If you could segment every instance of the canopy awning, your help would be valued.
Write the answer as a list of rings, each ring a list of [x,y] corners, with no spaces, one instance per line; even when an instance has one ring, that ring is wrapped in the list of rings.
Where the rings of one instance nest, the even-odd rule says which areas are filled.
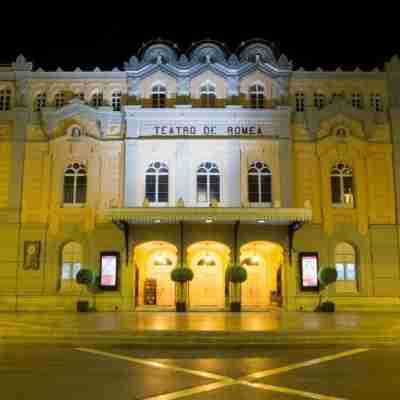
[[[296,222],[309,222],[312,218],[312,212],[311,208],[251,208],[229,207],[209,207],[205,208],[199,207],[133,207],[129,208],[111,208],[105,211],[104,216],[106,220],[116,222],[124,221],[133,224],[173,224],[181,222],[206,223],[231,223],[238,221],[242,223],[255,224],[287,225]]]

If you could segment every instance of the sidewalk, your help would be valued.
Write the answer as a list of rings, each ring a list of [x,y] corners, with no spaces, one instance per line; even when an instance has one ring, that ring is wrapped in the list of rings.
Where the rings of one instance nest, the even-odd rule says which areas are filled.
[[[255,346],[282,345],[288,346],[353,345],[373,346],[386,345],[400,345],[400,313],[336,313],[332,314],[314,313],[284,312],[277,309],[265,312],[246,312],[240,313],[218,312],[190,312],[186,313],[164,312],[96,313],[0,313],[0,344],[13,344],[106,345],[159,346],[208,346],[246,347]]]

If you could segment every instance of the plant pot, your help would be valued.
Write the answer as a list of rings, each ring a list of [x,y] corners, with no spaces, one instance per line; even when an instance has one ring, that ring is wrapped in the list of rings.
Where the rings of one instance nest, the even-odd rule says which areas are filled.
[[[241,303],[239,302],[231,302],[230,305],[230,311],[233,312],[240,312],[241,310]]]
[[[177,302],[176,305],[176,312],[186,312],[186,303],[184,302]]]
[[[328,301],[321,303],[320,310],[318,311],[325,312],[335,312],[335,303]]]
[[[89,312],[89,301],[78,301],[77,304],[77,312]]]

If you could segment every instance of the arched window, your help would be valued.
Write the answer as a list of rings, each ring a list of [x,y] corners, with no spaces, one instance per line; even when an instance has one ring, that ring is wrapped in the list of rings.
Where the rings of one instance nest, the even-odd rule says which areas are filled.
[[[57,93],[55,97],[55,106],[57,109],[63,107],[65,104],[64,92],[61,91]]]
[[[165,108],[166,104],[166,96],[167,92],[165,86],[164,86],[160,84],[157,84],[153,86],[152,91],[152,107],[155,108]]]
[[[255,84],[251,86],[249,91],[251,108],[264,108],[264,98],[265,100],[264,91],[265,93],[264,88],[261,84]]]
[[[120,111],[121,109],[121,92],[114,92],[112,95],[112,105],[113,111]]]
[[[325,95],[322,93],[317,92],[315,93],[314,94],[314,107],[319,110],[323,108],[324,107],[326,102]]]
[[[157,162],[152,162],[146,171],[145,184],[145,195],[150,203],[167,203],[169,196],[169,185],[168,166],[163,162],[155,161]]]
[[[271,171],[268,166],[264,163],[259,161],[255,161],[251,163],[248,172],[248,199],[250,203],[271,203],[272,199],[271,174]]]
[[[338,276],[336,284],[336,290],[339,292],[353,292],[357,291],[357,277],[356,256],[356,252],[353,246],[344,242],[340,242],[342,243],[338,243],[335,249],[335,265],[337,272]]]
[[[333,205],[337,205],[349,207],[354,207],[353,186],[353,175],[352,168],[342,162],[338,162],[331,170],[331,185],[332,201]]]
[[[381,95],[377,93],[372,93],[370,96],[370,101],[371,107],[374,111],[381,112],[383,111],[383,107]]]
[[[295,100],[296,112],[304,112],[305,106],[305,94],[302,92],[297,92],[295,95]]]
[[[87,171],[85,166],[81,163],[70,163],[65,170],[64,175],[64,204],[82,204],[86,203],[87,185]]]
[[[202,107],[215,107],[216,105],[216,90],[214,85],[208,82],[201,86],[200,92],[201,106]]]
[[[9,111],[11,108],[11,90],[9,89],[3,89],[1,90],[0,91],[0,111]]]
[[[70,242],[63,246],[62,252],[61,273],[61,281],[60,290],[63,291],[80,290],[79,285],[75,282],[76,275],[81,268],[82,264],[82,252],[81,245],[76,242]]]
[[[41,92],[36,95],[34,109],[36,112],[40,112],[42,108],[46,107],[47,97],[46,93],[45,92]]]
[[[356,92],[355,91],[352,95],[352,104],[353,108],[360,109],[362,108],[362,98],[360,93]]]
[[[197,202],[206,202],[210,204],[214,201],[220,202],[220,173],[218,168],[216,164],[212,162],[205,162],[200,164],[199,168],[197,170]]]
[[[91,105],[96,108],[101,107],[103,104],[103,93],[99,91],[96,91],[96,92],[92,94],[91,101]]]

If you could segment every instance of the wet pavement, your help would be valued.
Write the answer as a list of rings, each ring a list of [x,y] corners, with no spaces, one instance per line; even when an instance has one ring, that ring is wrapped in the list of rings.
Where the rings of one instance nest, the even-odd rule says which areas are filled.
[[[350,399],[361,400],[378,399],[397,399],[400,392],[400,382],[398,378],[398,366],[400,362],[400,348],[383,349],[369,348],[336,347],[308,349],[291,349],[277,348],[265,350],[218,351],[212,350],[140,350],[124,347],[63,348],[47,346],[12,346],[0,346],[0,372],[1,398],[12,400],[16,399],[45,400],[83,399],[154,400],[186,399],[190,400],[229,399],[268,399],[281,400],[308,399],[327,400]]]

